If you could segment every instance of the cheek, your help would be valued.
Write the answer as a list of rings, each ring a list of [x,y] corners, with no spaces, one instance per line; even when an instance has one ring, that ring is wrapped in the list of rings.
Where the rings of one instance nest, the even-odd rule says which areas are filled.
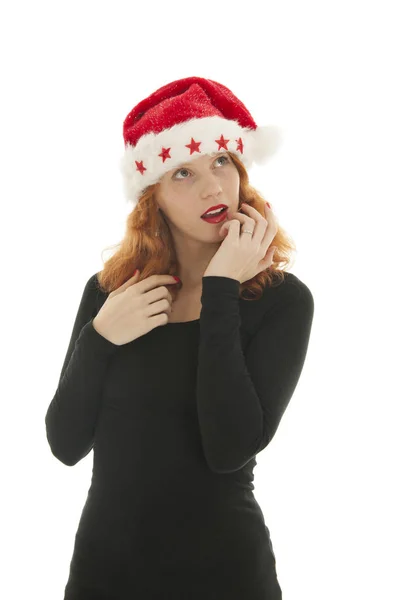
[[[170,198],[170,209],[177,218],[184,219],[193,215],[193,207],[198,203],[198,199],[196,199],[196,194],[192,192],[189,186],[182,186],[178,193],[175,193],[173,197]]]
[[[227,175],[225,179],[226,186],[230,187],[229,188],[229,191],[237,196],[238,196],[239,192],[240,184],[240,178],[239,173],[238,173],[235,168],[234,172],[230,171]]]
[[[176,224],[183,228],[187,228],[188,225],[193,222],[195,216],[193,208],[194,204],[188,196],[183,195],[180,199],[175,202],[170,208],[170,214]]]

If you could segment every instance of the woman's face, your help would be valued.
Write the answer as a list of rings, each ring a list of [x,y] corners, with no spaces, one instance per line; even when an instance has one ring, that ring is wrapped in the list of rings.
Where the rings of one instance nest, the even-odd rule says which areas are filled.
[[[213,206],[224,204],[228,206],[228,219],[238,210],[240,177],[235,165],[227,152],[212,155],[208,154],[198,158],[188,163],[184,163],[177,167],[165,173],[158,183],[155,192],[155,197],[160,208],[172,231],[182,232],[186,235],[190,234],[197,239],[220,240],[219,231],[221,224],[209,224],[200,217]]]

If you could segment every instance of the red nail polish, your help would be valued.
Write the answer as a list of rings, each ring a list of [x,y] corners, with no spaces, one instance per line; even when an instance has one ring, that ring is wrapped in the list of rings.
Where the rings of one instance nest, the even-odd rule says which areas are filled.
[[[181,281],[179,277],[175,276],[172,277],[179,283],[181,283]]]
[[[271,209],[271,206],[269,202],[266,202],[267,206]]]

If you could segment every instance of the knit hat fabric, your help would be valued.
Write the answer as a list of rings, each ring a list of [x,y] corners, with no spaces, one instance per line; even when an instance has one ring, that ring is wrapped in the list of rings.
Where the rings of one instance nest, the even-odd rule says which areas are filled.
[[[144,190],[150,185],[158,182],[166,172],[206,154],[212,155],[228,151],[238,156],[247,169],[254,163],[262,165],[276,152],[282,141],[282,130],[274,125],[257,126],[251,114],[242,102],[225,86],[213,80],[194,76],[173,81],[161,87],[137,104],[126,117],[123,123],[123,133],[125,150],[120,162],[124,191],[127,202],[135,206]]]

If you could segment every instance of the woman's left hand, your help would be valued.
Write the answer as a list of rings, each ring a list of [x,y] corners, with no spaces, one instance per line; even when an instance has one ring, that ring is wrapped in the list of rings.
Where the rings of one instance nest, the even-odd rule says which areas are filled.
[[[246,214],[234,213],[232,219],[224,222],[220,230],[220,236],[227,230],[227,234],[221,245],[209,263],[203,276],[222,276],[235,279],[242,283],[249,280],[262,271],[272,265],[275,247],[269,247],[278,230],[278,226],[272,210],[265,204],[266,219],[254,208],[242,203],[242,207]],[[242,228],[254,232],[252,234],[240,232]]]

